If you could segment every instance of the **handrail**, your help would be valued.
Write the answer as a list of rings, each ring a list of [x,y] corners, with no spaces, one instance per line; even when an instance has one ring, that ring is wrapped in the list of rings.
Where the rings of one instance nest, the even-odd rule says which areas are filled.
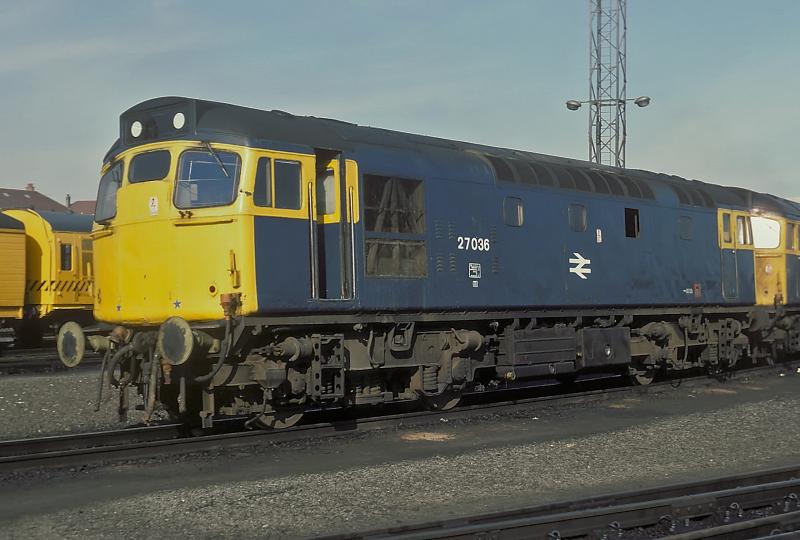
[[[204,218],[194,218],[190,220],[184,221],[174,221],[172,226],[179,227],[190,226],[209,225],[213,225],[231,223],[238,220],[234,218],[212,217],[206,217]]]
[[[353,194],[354,190],[352,186],[348,188],[349,202],[350,237],[351,265],[351,278],[350,299],[356,299],[356,259],[355,236],[354,202]]]
[[[316,241],[316,236],[314,216],[313,191],[313,183],[308,183],[308,209],[309,231],[310,268],[311,278],[311,295],[312,299],[318,299],[318,294],[317,260],[318,256]]]

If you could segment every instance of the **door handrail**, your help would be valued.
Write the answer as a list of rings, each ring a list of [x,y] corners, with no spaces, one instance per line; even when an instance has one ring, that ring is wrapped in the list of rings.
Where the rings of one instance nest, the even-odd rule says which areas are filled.
[[[312,299],[318,299],[318,270],[317,266],[318,262],[318,257],[316,235],[314,215],[313,192],[313,183],[308,183],[308,209],[309,231],[309,244],[311,280],[311,295]]]
[[[354,190],[352,186],[348,188],[349,208],[350,234],[351,267],[351,276],[350,299],[354,300],[356,296],[356,259],[355,236],[354,202],[353,194]]]

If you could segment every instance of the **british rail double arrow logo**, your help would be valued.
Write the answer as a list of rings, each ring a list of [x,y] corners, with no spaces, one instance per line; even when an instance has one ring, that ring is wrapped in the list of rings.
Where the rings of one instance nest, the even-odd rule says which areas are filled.
[[[591,273],[591,269],[588,267],[591,263],[591,260],[583,257],[580,253],[574,252],[574,258],[570,258],[568,262],[572,265],[576,265],[570,267],[569,272],[577,275],[582,279],[587,279],[587,275]]]

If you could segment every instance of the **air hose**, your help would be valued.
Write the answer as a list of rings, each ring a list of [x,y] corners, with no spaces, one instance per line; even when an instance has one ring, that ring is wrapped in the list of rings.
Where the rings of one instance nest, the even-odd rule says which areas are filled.
[[[120,360],[132,350],[133,350],[133,344],[127,344],[117,350],[115,354],[110,359],[106,368],[107,383],[115,387],[119,386],[119,381],[115,378],[114,373],[116,367]]]
[[[208,374],[194,378],[194,382],[199,383],[205,383],[213,379],[220,370],[231,349],[232,339],[232,335],[231,319],[226,317],[225,338],[219,352],[218,359],[212,370]]]

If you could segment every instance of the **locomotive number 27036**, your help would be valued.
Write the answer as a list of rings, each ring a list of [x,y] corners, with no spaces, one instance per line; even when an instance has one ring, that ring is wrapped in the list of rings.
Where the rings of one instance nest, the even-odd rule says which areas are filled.
[[[458,236],[457,238],[459,250],[482,251],[490,251],[490,240],[487,238],[481,238]]]

